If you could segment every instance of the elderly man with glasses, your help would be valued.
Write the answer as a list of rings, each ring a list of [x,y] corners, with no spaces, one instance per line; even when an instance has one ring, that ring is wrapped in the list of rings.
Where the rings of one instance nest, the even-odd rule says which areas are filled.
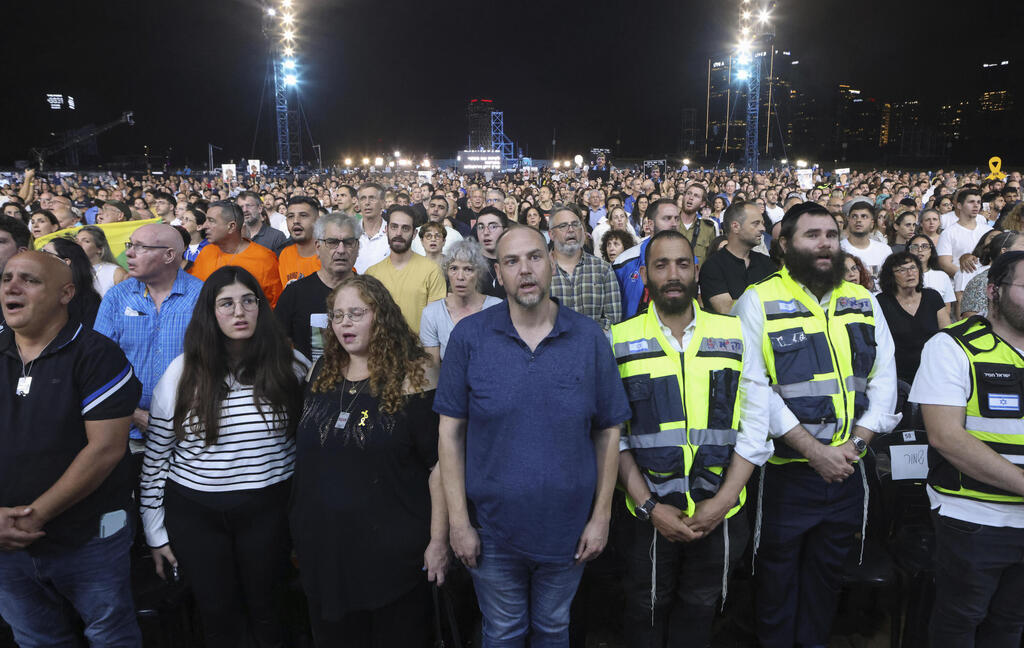
[[[554,263],[551,285],[551,296],[559,300],[560,304],[593,319],[607,331],[622,318],[620,290],[614,271],[609,263],[583,250],[583,242],[586,236],[582,221],[582,215],[576,205],[566,204],[555,208],[550,220],[549,230],[553,246],[552,255]]]

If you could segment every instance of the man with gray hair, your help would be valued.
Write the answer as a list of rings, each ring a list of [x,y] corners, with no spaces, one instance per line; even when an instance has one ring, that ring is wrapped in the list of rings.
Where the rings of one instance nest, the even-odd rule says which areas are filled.
[[[318,219],[313,226],[313,236],[321,267],[318,271],[291,283],[286,287],[274,311],[276,316],[291,339],[296,350],[314,362],[323,354],[323,340],[322,329],[329,328],[326,305],[328,295],[344,278],[354,273],[353,266],[359,254],[360,238],[363,232],[358,220],[343,213],[332,213]]]
[[[610,264],[584,251],[583,244],[585,234],[581,214],[574,204],[566,204],[555,207],[550,219],[549,232],[553,246],[552,257],[554,261],[550,295],[558,300],[560,304],[593,319],[606,331],[622,319],[621,296],[615,273]]]
[[[247,190],[240,192],[235,201],[243,211],[248,237],[252,242],[267,248],[278,255],[286,243],[286,235],[269,225],[261,198],[255,192]]]
[[[132,417],[131,439],[141,442],[148,425],[148,412],[152,395],[158,381],[173,359],[183,352],[184,335],[189,323],[202,285],[201,281],[183,271],[179,265],[185,247],[180,235],[173,227],[163,224],[152,224],[140,227],[131,234],[126,254],[129,276],[106,293],[99,307],[94,329],[119,345],[142,383],[142,395]]]

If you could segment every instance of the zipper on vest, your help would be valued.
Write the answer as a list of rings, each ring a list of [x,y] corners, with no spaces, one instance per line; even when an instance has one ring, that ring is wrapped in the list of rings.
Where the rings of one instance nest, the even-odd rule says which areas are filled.
[[[838,359],[838,355],[831,339],[830,332],[829,314],[828,309],[831,304],[823,310],[826,322],[825,333],[832,358],[834,372],[837,376],[838,385],[843,398],[844,414],[844,418],[843,427],[840,431],[840,438],[845,435],[847,426],[850,422],[849,411],[849,406],[847,402],[847,393],[844,379],[841,375]],[[831,303],[834,297],[829,299]]]

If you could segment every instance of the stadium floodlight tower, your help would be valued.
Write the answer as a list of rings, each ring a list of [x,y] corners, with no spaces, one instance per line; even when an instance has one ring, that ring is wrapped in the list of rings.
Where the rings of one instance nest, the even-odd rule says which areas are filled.
[[[279,164],[293,165],[298,163],[301,156],[300,136],[297,110],[289,105],[289,93],[294,92],[298,84],[298,74],[295,54],[296,32],[295,16],[292,0],[279,0],[277,3],[264,5],[263,32],[269,43],[274,89],[274,103],[277,141],[277,155]]]
[[[736,80],[747,83],[746,127],[744,155],[744,168],[756,172],[758,165],[760,95],[761,75],[761,55],[753,50],[759,43],[767,41],[769,47],[774,47],[774,28],[770,17],[775,6],[775,0],[740,0],[739,15],[739,35],[735,58]]]
[[[491,149],[502,153],[503,163],[505,169],[513,168],[516,163],[515,150],[515,145],[505,133],[504,128],[503,111],[491,111]]]

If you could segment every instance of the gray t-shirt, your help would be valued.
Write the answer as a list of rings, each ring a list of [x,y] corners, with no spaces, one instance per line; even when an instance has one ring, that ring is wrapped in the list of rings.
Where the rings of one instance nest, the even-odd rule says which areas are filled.
[[[440,347],[440,357],[443,359],[450,335],[455,325],[445,303],[445,299],[440,299],[428,304],[424,309],[421,316],[420,331],[420,340],[424,347]],[[501,299],[487,295],[485,299],[481,310],[485,309],[500,303]]]

